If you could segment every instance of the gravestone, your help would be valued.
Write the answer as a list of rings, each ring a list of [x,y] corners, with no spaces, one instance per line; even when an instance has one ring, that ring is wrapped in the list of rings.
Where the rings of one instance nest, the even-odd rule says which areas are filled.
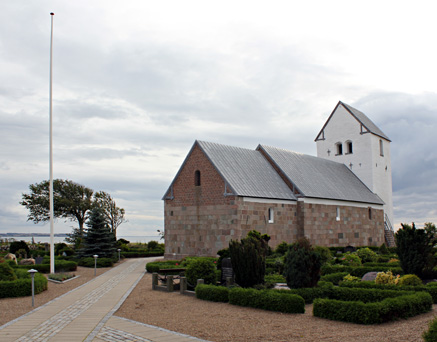
[[[368,272],[362,277],[361,281],[375,281],[375,280],[377,276],[378,272]]]
[[[225,258],[222,260],[221,267],[221,281],[222,283],[226,283],[226,279],[229,278],[233,278],[234,275],[230,258]]]
[[[42,264],[44,258],[42,257],[35,257],[35,264]]]
[[[350,252],[355,252],[356,250],[356,248],[352,246],[348,246],[344,248],[344,251],[345,253]]]

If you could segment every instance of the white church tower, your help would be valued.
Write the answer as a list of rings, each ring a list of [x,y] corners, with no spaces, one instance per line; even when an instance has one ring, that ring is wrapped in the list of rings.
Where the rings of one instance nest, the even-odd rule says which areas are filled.
[[[315,139],[317,146],[317,156],[345,164],[355,173],[368,188],[379,196],[384,202],[384,208],[387,228],[391,227],[393,220],[392,185],[391,160],[390,157],[390,140],[365,114],[350,106],[340,101],[335,108],[319,133]]]

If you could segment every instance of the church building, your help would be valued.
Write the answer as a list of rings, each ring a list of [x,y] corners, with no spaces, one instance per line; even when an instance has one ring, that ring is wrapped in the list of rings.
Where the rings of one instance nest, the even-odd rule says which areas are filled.
[[[273,248],[283,241],[290,243],[303,236],[307,237],[313,245],[328,246],[378,246],[385,242],[389,245],[393,244],[391,223],[393,216],[390,153],[390,139],[363,113],[346,104],[339,102],[315,139],[317,146],[317,157],[260,144],[255,150],[196,140],[164,196],[165,242],[165,258],[177,259],[190,256],[216,256],[217,251],[227,247],[230,241],[243,238],[253,229],[272,236],[269,245]]]

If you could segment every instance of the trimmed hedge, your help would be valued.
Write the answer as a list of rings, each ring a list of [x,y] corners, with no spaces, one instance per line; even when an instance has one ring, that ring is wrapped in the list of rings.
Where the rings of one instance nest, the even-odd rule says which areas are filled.
[[[114,263],[114,260],[110,258],[97,258],[97,265],[96,263],[97,268],[108,267],[112,267]],[[79,259],[78,264],[80,266],[92,268],[95,267],[95,259],[92,257],[87,257],[89,258],[85,258]]]
[[[403,275],[404,273],[401,267],[384,267],[380,266],[376,267],[369,267],[365,266],[357,267],[338,265],[324,265],[321,269],[322,275],[333,274],[331,273],[347,272],[353,276],[359,277],[363,277],[365,273],[372,272],[381,272],[392,271],[393,274],[398,274]]]
[[[181,265],[181,261],[177,260],[162,260],[164,261],[160,261],[150,262],[146,264],[146,268],[147,272],[152,273],[158,273],[160,269],[180,268],[182,267]]]
[[[32,294],[31,287],[31,278],[30,274],[27,274],[28,277],[18,279],[14,281],[0,281],[0,298],[16,297],[29,296]],[[38,294],[47,289],[47,285],[48,281],[46,277],[42,274],[36,273],[34,277],[35,294]]]
[[[337,273],[326,274],[320,278],[320,281],[325,281],[330,282],[336,285],[338,285],[340,281],[342,281],[344,277],[348,275],[350,273],[346,272],[339,272]]]
[[[229,292],[230,290],[226,287],[222,286],[208,285],[204,284],[200,284],[195,287],[196,298],[215,302],[222,302],[226,303],[229,302]]]
[[[344,301],[340,300],[319,298],[314,300],[313,313],[314,316],[334,320],[362,324],[375,324],[382,323],[398,319],[411,317],[431,310],[432,306],[432,297],[427,293],[423,292],[419,292],[414,294],[406,294],[393,298],[387,298],[378,302],[365,303],[361,301]]]
[[[362,264],[364,265],[362,266],[367,267],[400,267],[400,262],[390,262],[392,263],[384,262],[367,262]]]
[[[425,342],[437,342],[437,318],[434,318],[433,320],[429,322],[428,330],[424,331],[424,332],[422,335],[423,338]]]
[[[431,295],[434,304],[437,304],[437,286],[405,286],[393,285],[377,284],[371,281],[352,282],[344,281],[339,284],[340,287],[355,288],[378,289],[382,290],[405,291],[409,291],[418,292],[423,291],[427,292]]]
[[[229,293],[229,302],[232,304],[242,306],[286,313],[305,313],[305,302],[303,298],[288,291],[288,292],[272,290],[257,290],[250,288],[245,289],[243,288],[232,288]]]
[[[58,272],[65,272],[76,271],[77,269],[77,263],[73,261],[57,260],[59,261],[55,261],[55,271]],[[34,269],[41,273],[50,273],[50,264],[37,264],[35,265],[17,265],[13,266],[14,268],[19,269],[23,269],[27,270]]]
[[[164,255],[164,251],[162,250],[151,250],[153,251],[147,250],[140,250],[136,251],[133,250],[129,251],[123,251],[120,253],[122,258],[130,258],[149,257],[153,257],[162,256]]]

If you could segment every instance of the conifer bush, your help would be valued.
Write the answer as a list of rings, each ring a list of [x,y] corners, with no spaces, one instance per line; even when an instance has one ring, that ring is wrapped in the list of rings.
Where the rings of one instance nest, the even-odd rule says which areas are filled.
[[[313,250],[308,239],[302,237],[290,246],[285,256],[284,267],[284,275],[287,281],[287,285],[291,288],[315,287],[320,278],[321,258],[319,254]]]
[[[261,284],[264,282],[265,271],[266,265],[265,261],[268,250],[268,242],[270,238],[267,234],[262,235],[254,230],[248,233],[247,237],[239,241],[230,240],[229,248],[232,266],[235,276],[235,282],[240,286],[244,288],[252,287],[256,285]]]

